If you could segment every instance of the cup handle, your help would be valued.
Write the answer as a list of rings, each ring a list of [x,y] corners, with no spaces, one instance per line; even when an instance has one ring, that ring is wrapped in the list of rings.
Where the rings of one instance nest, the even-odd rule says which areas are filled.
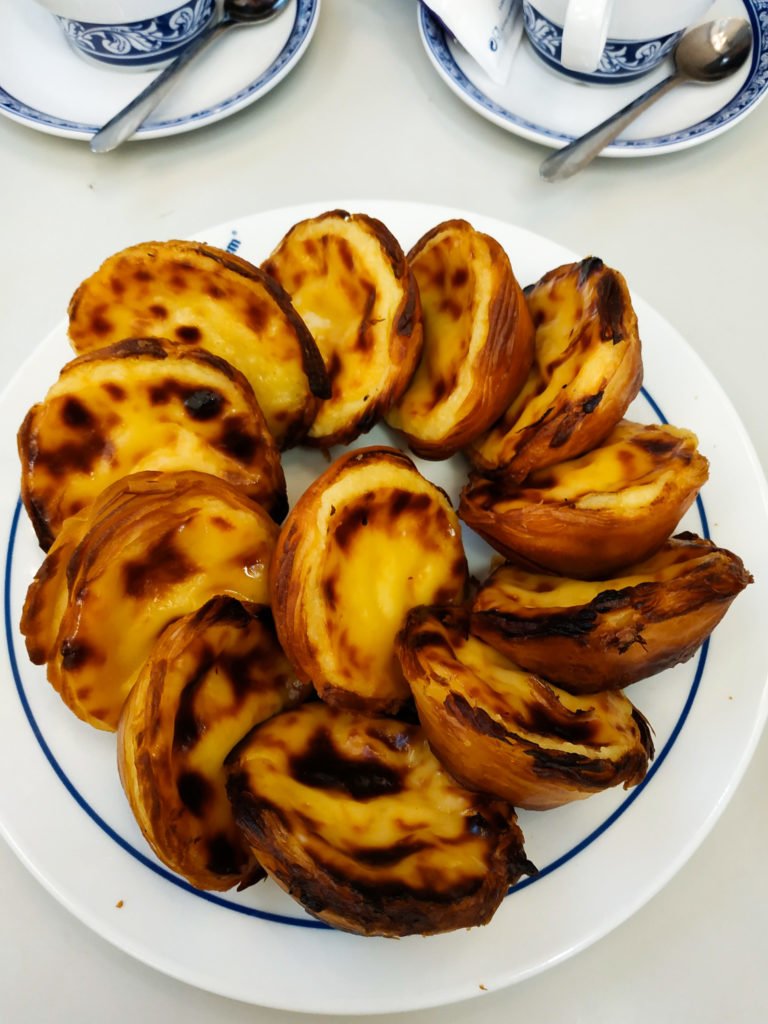
[[[612,0],[570,0],[566,12],[562,42],[561,61],[564,67],[578,72],[591,73],[598,68],[607,37],[612,4]]]

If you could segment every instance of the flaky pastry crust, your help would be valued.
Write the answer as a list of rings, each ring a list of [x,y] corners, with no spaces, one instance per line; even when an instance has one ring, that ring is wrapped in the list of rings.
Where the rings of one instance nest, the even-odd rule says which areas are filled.
[[[541,811],[583,798],[616,785],[632,786],[642,781],[653,753],[650,728],[642,715],[620,692],[608,691],[588,696],[572,695],[523,670],[469,632],[470,612],[462,608],[421,607],[411,612],[397,643],[398,656],[414,695],[420,721],[438,758],[463,785],[504,798],[517,807]]]
[[[424,326],[424,345],[419,366],[405,394],[387,414],[387,423],[405,433],[410,448],[422,458],[446,459],[484,433],[507,409],[530,372],[533,355],[533,326],[525,299],[512,270],[508,255],[494,238],[477,231],[465,220],[450,220],[437,225],[424,235],[407,254],[419,288]]]
[[[473,473],[462,492],[458,515],[506,557],[530,568],[586,579],[603,579],[646,558],[661,547],[674,531],[708,476],[708,460],[698,452],[696,436],[690,431],[668,425],[643,425],[623,420],[602,444],[585,455],[533,473],[520,485],[502,476],[487,478]]]
[[[640,336],[629,290],[622,274],[592,257],[552,270],[525,291],[535,330],[534,357],[530,375],[511,405],[489,432],[471,445],[467,452],[477,470],[486,474],[502,471],[509,478],[519,482],[536,470],[582,454],[601,442],[619,421],[640,389],[643,372]]]
[[[118,766],[123,788],[141,830],[160,860],[198,889],[221,891],[251,883],[263,874],[235,822],[225,790],[224,761],[234,745],[256,725],[307,697],[308,690],[299,684],[276,639],[271,615],[267,606],[242,603],[230,598],[212,598],[200,610],[170,623],[154,645],[124,705],[117,736]]]
[[[623,570],[622,576],[590,582],[528,572],[508,563],[496,569],[475,595],[471,624],[472,632],[526,670],[531,671],[577,694],[625,687],[691,658],[725,615],[733,600],[753,580],[739,557],[707,540],[685,532],[668,541],[652,558]]]

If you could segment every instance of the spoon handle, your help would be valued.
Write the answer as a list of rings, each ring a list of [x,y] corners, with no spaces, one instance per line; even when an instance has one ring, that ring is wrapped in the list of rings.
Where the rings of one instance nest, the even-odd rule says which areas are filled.
[[[224,18],[209,26],[148,84],[146,88],[93,135],[90,142],[90,150],[95,153],[104,153],[113,150],[132,135],[167,94],[176,82],[179,76],[194,58],[200,54],[223,30],[235,23]]]
[[[540,166],[540,174],[546,181],[555,181],[567,179],[585,167],[641,113],[685,78],[679,72],[675,72],[654,86],[586,133],[545,159]]]

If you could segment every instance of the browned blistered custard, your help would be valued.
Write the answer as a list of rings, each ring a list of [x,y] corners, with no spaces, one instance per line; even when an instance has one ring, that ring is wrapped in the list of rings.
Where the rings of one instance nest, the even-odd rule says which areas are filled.
[[[708,461],[698,452],[696,436],[691,431],[666,425],[643,425],[623,420],[602,444],[578,458],[534,472],[521,485],[503,476],[486,478],[474,473],[462,492],[458,515],[506,557],[532,568],[586,579],[601,579],[649,556],[667,541],[708,477]]]
[[[461,220],[444,221],[422,236],[406,257],[396,237],[375,217],[336,210],[297,223],[260,268],[205,243],[173,240],[135,245],[113,255],[76,290],[69,307],[69,337],[78,354],[18,432],[24,504],[47,555],[28,590],[21,623],[29,654],[75,714],[98,729],[118,730],[118,768],[135,819],[160,861],[198,888],[220,890],[248,885],[267,873],[312,915],[359,935],[429,935],[488,922],[512,883],[536,870],[526,856],[514,807],[543,810],[643,780],[653,753],[650,725],[619,688],[691,656],[751,578],[738,557],[692,535],[669,537],[707,478],[708,466],[690,430],[622,420],[642,381],[641,336],[624,277],[594,257],[554,269],[522,293],[500,243]],[[474,465],[458,509],[462,518],[510,561],[482,583],[469,579],[460,521],[448,497],[398,448],[380,445],[334,455],[329,447],[352,441],[382,419],[404,435],[416,455],[439,460],[463,451]],[[298,443],[326,449],[330,466],[299,495],[280,530],[287,495],[279,452]]]
[[[238,368],[250,382],[274,439],[284,448],[299,441],[307,432],[319,408],[318,398],[328,397],[329,386],[325,368],[312,337],[284,291],[273,279],[245,260],[217,248],[196,242],[176,240],[138,244],[112,255],[76,291],[69,305],[69,335],[75,351],[82,353],[133,337],[163,336],[184,347],[206,349]]]
[[[567,803],[620,784],[627,788],[642,781],[653,753],[650,729],[643,715],[620,692],[610,691],[577,697],[522,669],[469,632],[470,616],[465,608],[420,607],[411,613],[397,643],[398,658],[412,689],[422,725],[437,756],[460,782],[477,790],[498,796],[518,807],[541,810]]]
[[[532,671],[577,694],[620,688],[691,658],[717,625],[736,596],[753,580],[738,556],[688,532],[669,540],[652,558],[625,569],[620,576],[593,582],[529,572],[508,563],[498,567],[479,589],[473,604],[471,631],[528,671]]]
[[[175,618],[194,612],[214,596],[227,595],[257,604],[268,600],[267,572],[278,529],[264,510],[230,485],[208,474],[186,472],[131,475],[109,487],[79,520],[79,538],[69,558],[60,558],[56,543],[29,588],[21,624],[31,660],[47,664],[48,678],[68,706],[81,718],[98,728],[116,730],[124,701],[161,631]],[[45,613],[54,608],[62,614],[54,628]],[[64,542],[70,551],[74,538],[67,533]],[[56,633],[51,647],[46,643]]]
[[[252,727],[306,698],[309,689],[298,682],[276,639],[270,608],[218,597],[205,604],[200,610],[171,622],[156,641],[123,707],[118,732],[118,765],[124,790],[141,830],[161,861],[201,890],[224,890],[253,881],[263,874],[234,820],[225,789],[224,758]]]
[[[311,680],[321,697],[332,703],[368,711],[396,711],[411,696],[394,654],[393,641],[411,607],[431,601],[453,602],[462,599],[467,581],[467,567],[458,520],[446,495],[420,474],[407,456],[394,448],[369,447],[341,456],[311,485],[295,505],[281,530],[271,570],[271,597],[279,638],[302,679]]]
[[[475,468],[483,472],[504,471],[507,477],[520,482],[534,470],[580,455],[601,442],[625,413],[642,384],[642,358],[638,325],[628,288],[623,276],[593,257],[552,270],[525,292],[535,331],[533,366],[522,389],[496,425],[467,449]]]
[[[514,810],[502,801],[482,796],[459,785],[436,759],[421,729],[415,725],[333,708],[318,701],[284,713],[255,729],[230,755],[228,790],[235,816],[258,861],[309,913],[345,930],[367,935],[397,936],[434,933],[487,923],[512,883],[536,870],[526,857]]]
[[[22,499],[44,549],[49,547],[67,517],[86,507],[110,484],[132,472],[196,470],[221,477],[264,506],[278,520],[287,512],[285,481],[278,450],[246,378],[232,366],[202,349],[184,350],[161,338],[128,340],[84,354],[67,364],[43,401],[30,409],[19,432],[18,444],[22,467]]]
[[[365,215],[336,210],[294,225],[265,262],[262,268],[285,288],[313,336],[325,362],[331,384],[331,397],[320,406],[308,435],[311,442],[323,448],[348,442],[370,429],[404,391],[419,360],[422,344],[421,304],[413,273],[397,240],[382,222]]]
[[[498,242],[461,219],[441,223],[425,234],[407,254],[421,295],[424,330],[424,346],[421,361],[405,394],[386,416],[388,423],[404,432],[412,450],[424,458],[441,459],[449,457],[487,430],[506,409],[519,391],[530,370],[533,354],[533,327],[525,299],[512,270],[509,258]]]

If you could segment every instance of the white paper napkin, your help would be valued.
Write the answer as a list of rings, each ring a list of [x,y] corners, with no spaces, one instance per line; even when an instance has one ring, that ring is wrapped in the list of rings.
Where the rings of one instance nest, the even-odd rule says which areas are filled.
[[[469,54],[496,84],[505,84],[524,29],[521,0],[425,0],[426,5],[436,14]]]

